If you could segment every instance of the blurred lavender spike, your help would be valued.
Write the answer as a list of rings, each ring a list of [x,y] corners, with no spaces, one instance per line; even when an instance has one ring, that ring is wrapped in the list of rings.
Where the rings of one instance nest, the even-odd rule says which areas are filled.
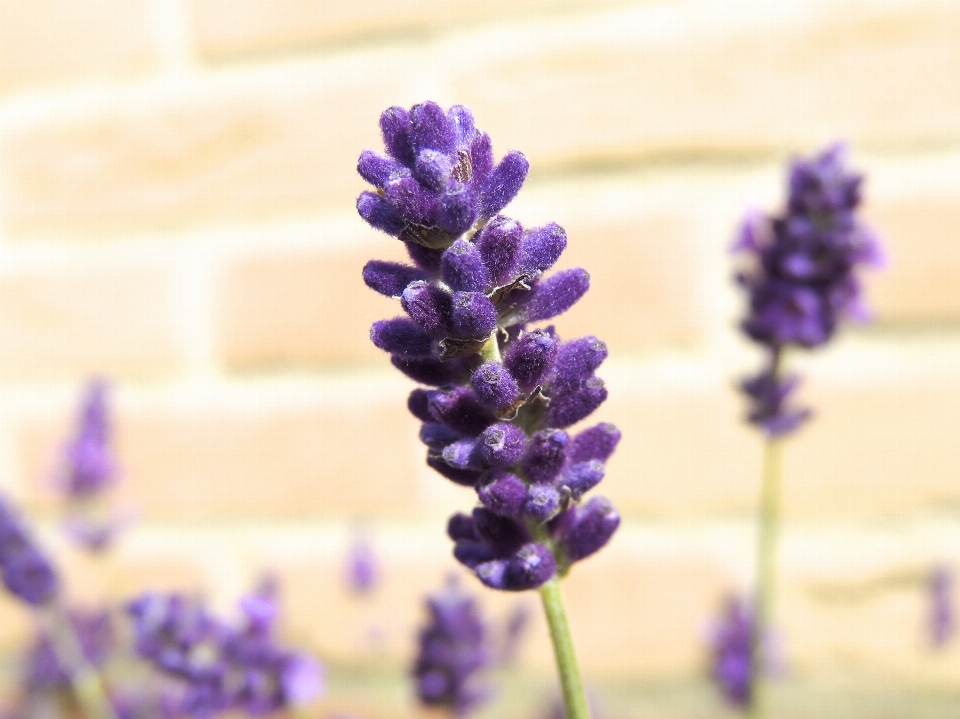
[[[929,601],[928,627],[931,646],[936,649],[944,647],[952,638],[956,632],[956,618],[954,604],[954,574],[951,569],[943,565],[938,565],[930,573],[926,582]]]
[[[369,538],[364,535],[357,535],[352,542],[347,555],[344,570],[344,575],[347,587],[350,591],[359,596],[368,595],[375,591],[380,581],[380,569],[377,557]]]

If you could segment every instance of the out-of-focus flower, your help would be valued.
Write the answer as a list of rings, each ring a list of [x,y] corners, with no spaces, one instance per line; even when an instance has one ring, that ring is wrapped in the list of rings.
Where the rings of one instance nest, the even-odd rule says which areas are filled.
[[[68,613],[68,619],[85,658],[91,667],[98,670],[102,668],[115,649],[116,636],[110,612],[105,610],[74,610]],[[24,682],[29,691],[47,691],[68,686],[71,678],[56,651],[51,637],[44,631],[39,634],[28,651],[24,668]]]
[[[751,403],[748,419],[772,437],[788,434],[800,426],[811,414],[807,409],[792,409],[786,402],[798,383],[796,378],[784,379],[778,374],[782,350],[788,347],[816,348],[830,341],[842,319],[865,320],[869,315],[863,303],[861,284],[857,274],[862,266],[881,266],[883,259],[878,237],[855,216],[861,200],[862,175],[847,170],[845,146],[837,143],[809,159],[796,160],[790,168],[788,205],[782,213],[768,217],[753,213],[744,220],[733,249],[747,260],[735,278],[748,294],[750,308],[741,326],[746,335],[769,350],[768,368],[740,385]]]
[[[752,691],[751,645],[754,621],[753,612],[747,604],[737,597],[728,598],[723,614],[716,623],[710,640],[712,653],[711,668],[711,675],[726,700],[735,706],[746,707],[750,702]]]
[[[410,109],[390,108],[380,117],[386,155],[364,151],[357,170],[376,189],[361,194],[356,207],[370,225],[404,241],[412,265],[371,260],[362,271],[365,284],[383,295],[399,299],[406,316],[375,322],[369,334],[375,346],[391,354],[394,366],[428,388],[413,390],[407,406],[423,424],[419,437],[427,447],[427,464],[455,483],[475,488],[483,507],[469,515],[456,515],[448,525],[457,558],[491,588],[514,591],[537,588],[577,561],[600,549],[616,530],[620,517],[607,501],[577,507],[583,495],[603,480],[605,462],[621,437],[615,427],[605,423],[571,436],[566,429],[589,416],[608,396],[603,381],[594,374],[607,355],[606,345],[593,335],[563,342],[552,327],[533,329],[528,325],[555,317],[572,307],[589,288],[589,275],[582,269],[568,269],[546,276],[567,246],[566,232],[554,223],[530,229],[499,213],[519,191],[527,173],[527,161],[520,152],[510,152],[495,166],[489,135],[475,128],[472,113],[461,105],[445,110],[428,101]]]
[[[370,541],[366,536],[358,535],[351,543],[346,559],[344,570],[344,576],[348,589],[358,595],[368,595],[376,589],[380,579],[380,572],[376,554]]]
[[[14,506],[4,497],[0,495],[0,572],[5,586],[13,594],[28,604],[38,606],[47,604],[55,598],[58,592],[58,578],[52,564],[34,543]]]
[[[927,588],[929,600],[929,636],[931,644],[934,648],[940,648],[946,645],[956,632],[956,621],[953,592],[954,578],[953,574],[949,568],[941,565],[934,568],[930,573],[927,579]]]
[[[488,625],[481,616],[475,598],[458,587],[455,579],[450,579],[444,589],[428,597],[426,603],[429,614],[429,622],[421,631],[419,637],[419,652],[413,668],[419,698],[425,705],[449,709],[457,716],[465,716],[490,695],[489,688],[479,681],[483,670],[491,665],[493,657],[488,644]]]

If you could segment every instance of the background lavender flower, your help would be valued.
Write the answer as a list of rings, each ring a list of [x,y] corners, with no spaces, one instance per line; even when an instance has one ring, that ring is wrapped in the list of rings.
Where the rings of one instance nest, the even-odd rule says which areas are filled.
[[[73,610],[68,613],[68,619],[85,658],[91,667],[100,670],[115,651],[117,638],[111,614],[106,610]],[[67,670],[58,656],[52,640],[47,631],[41,631],[36,638],[26,654],[23,670],[25,687],[31,692],[68,688],[71,680]]]
[[[948,567],[941,565],[935,567],[930,573],[926,581],[926,587],[929,601],[928,618],[928,627],[930,643],[933,648],[940,648],[946,645],[956,632],[956,621],[953,592],[954,582],[954,575]]]
[[[51,563],[34,543],[14,506],[4,497],[0,495],[0,572],[5,586],[13,594],[28,604],[38,606],[47,604],[54,599],[58,591],[58,577]]]
[[[855,215],[861,200],[862,175],[847,170],[845,146],[836,144],[807,159],[796,160],[790,168],[787,206],[781,214],[766,217],[752,213],[744,221],[733,249],[747,260],[735,278],[748,294],[749,310],[741,326],[747,336],[768,350],[768,366],[757,375],[744,381],[741,386],[751,405],[747,419],[773,438],[792,432],[809,417],[809,410],[790,408],[788,398],[797,385],[796,378],[784,379],[778,375],[782,351],[788,347],[816,348],[831,340],[842,319],[864,320],[867,316],[857,273],[861,266],[879,266],[883,258],[877,237]]]
[[[452,519],[448,533],[456,543],[455,556],[491,588],[516,591],[539,587],[573,563],[602,548],[619,525],[619,516],[608,503],[578,515],[577,502],[604,477],[604,464],[620,437],[613,425],[599,425],[571,437],[565,429],[588,417],[607,397],[606,387],[594,373],[607,355],[606,344],[591,335],[564,343],[553,328],[531,329],[526,325],[558,316],[578,301],[589,288],[589,275],[580,268],[545,276],[566,248],[566,233],[556,223],[530,229],[499,213],[518,192],[528,171],[522,153],[510,152],[495,166],[489,136],[475,128],[471,112],[460,105],[446,111],[427,101],[410,109],[390,108],[380,118],[387,155],[364,151],[357,170],[377,190],[361,194],[357,208],[367,223],[404,241],[412,266],[373,260],[364,267],[363,280],[376,292],[399,299],[406,316],[374,323],[370,335],[374,345],[390,353],[395,367],[431,389],[414,389],[408,407],[424,423],[421,433],[429,466],[458,484],[474,487],[484,508]]]
[[[367,536],[359,535],[352,540],[344,565],[344,577],[348,588],[357,595],[367,595],[374,591],[379,583],[380,573],[378,561],[372,545]]]
[[[489,688],[480,682],[481,672],[493,662],[493,655],[488,645],[488,625],[481,616],[475,598],[459,588],[455,578],[450,577],[445,588],[425,599],[430,621],[419,633],[419,649],[413,668],[418,697],[424,705],[446,709],[457,716],[465,716],[491,695]]]
[[[751,663],[751,645],[754,628],[753,612],[746,603],[736,597],[732,597],[727,600],[723,613],[715,625],[710,639],[711,651],[711,663],[710,674],[725,699],[734,706],[745,708],[750,703],[753,687],[753,681]]]

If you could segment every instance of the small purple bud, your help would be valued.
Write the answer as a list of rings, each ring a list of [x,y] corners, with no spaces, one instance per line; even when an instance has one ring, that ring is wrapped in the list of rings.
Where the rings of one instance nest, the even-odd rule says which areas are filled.
[[[471,144],[470,149],[470,158],[473,171],[473,183],[479,186],[487,180],[493,170],[493,152],[491,140],[488,134],[484,132],[479,132]]]
[[[419,434],[420,441],[432,449],[441,451],[448,445],[460,439],[460,434],[443,425],[432,421],[426,421],[421,427]]]
[[[510,518],[504,517],[481,507],[473,510],[473,517],[477,534],[481,541],[489,543],[495,552],[500,556],[515,551],[525,542],[529,540],[529,533],[523,525]]]
[[[405,169],[402,165],[395,160],[372,151],[366,150],[361,153],[356,169],[363,179],[381,190],[393,175]]]
[[[444,253],[441,263],[441,276],[444,282],[452,289],[456,291],[465,291],[480,292],[486,289],[490,284],[490,276],[478,249],[472,242],[461,238],[455,242]]]
[[[462,513],[456,513],[448,520],[447,533],[452,541],[467,540],[479,541],[479,538],[476,533],[475,524],[473,516]]]
[[[589,274],[581,268],[575,268],[556,273],[538,284],[530,294],[527,301],[520,311],[521,322],[533,322],[545,320],[561,314],[571,308],[586,292],[589,288]]]
[[[458,237],[471,228],[477,218],[476,197],[472,185],[452,181],[447,187],[445,192],[440,198],[436,213],[436,224],[452,237]]]
[[[417,154],[425,149],[431,149],[446,153],[450,153],[455,150],[456,140],[456,126],[437,103],[428,101],[414,106],[411,113],[412,127],[410,135],[412,148]]]
[[[609,500],[603,497],[595,497],[580,507],[573,507],[556,520],[555,533],[568,561],[572,563],[591,555],[606,545],[620,524],[620,516]]]
[[[436,192],[441,191],[447,183],[454,165],[447,155],[432,149],[426,149],[419,152],[414,170],[415,177],[421,184]]]
[[[489,272],[491,282],[497,284],[504,284],[514,279],[514,273],[521,251],[521,242],[523,238],[523,229],[520,223],[512,219],[498,215],[490,220],[476,237],[476,246]]]
[[[483,461],[490,467],[505,467],[515,464],[523,454],[527,437],[525,432],[519,427],[513,424],[505,422],[500,422],[490,426],[481,434],[478,449]]]
[[[420,357],[427,357],[431,355],[432,339],[417,323],[403,316],[389,320],[381,320],[374,323],[370,331],[370,337],[373,344],[380,349],[405,359]]]
[[[546,271],[555,264],[567,246],[567,236],[565,230],[556,223],[550,223],[545,226],[529,230],[524,237],[521,246],[521,254],[520,265],[523,270],[534,274]]]
[[[539,587],[551,579],[556,571],[556,563],[550,550],[538,543],[528,543],[522,547],[511,557],[504,562],[492,562],[479,565],[475,570],[478,577],[487,587],[508,591],[522,591]]]
[[[447,113],[449,119],[453,123],[458,144],[465,144],[470,142],[476,134],[475,122],[472,112],[466,107],[462,105],[455,105],[450,107]]]
[[[581,432],[574,438],[569,457],[570,463],[579,463],[594,460],[604,461],[608,459],[615,449],[621,437],[620,431],[611,423],[602,423]]]
[[[496,329],[498,316],[496,307],[485,295],[479,292],[457,292],[453,295],[451,317],[451,329],[454,337],[467,339],[487,337]]]
[[[422,422],[432,422],[434,419],[429,410],[429,391],[421,388],[413,389],[408,397],[407,406],[412,415]]]
[[[605,474],[605,466],[600,460],[591,460],[574,464],[565,471],[558,483],[562,486],[566,486],[570,490],[572,499],[577,502],[588,491],[600,483]]]
[[[380,127],[384,144],[391,156],[407,166],[412,165],[414,157],[410,142],[411,123],[409,114],[404,107],[395,106],[389,108],[383,112],[380,118]]]
[[[593,377],[586,381],[580,389],[566,394],[562,394],[552,397],[548,409],[548,424],[555,427],[566,427],[576,423],[588,416],[607,399],[607,391],[601,378]]]
[[[532,436],[521,464],[530,481],[536,483],[550,483],[557,476],[564,464],[567,450],[570,444],[570,439],[565,431],[558,429],[549,428],[540,431]]]
[[[482,472],[471,470],[458,469],[450,466],[439,455],[428,454],[426,462],[428,466],[435,470],[442,476],[459,485],[472,487],[475,486],[482,476]]]
[[[490,412],[478,399],[474,393],[465,387],[457,387],[449,390],[435,390],[430,392],[430,410],[435,420],[465,435],[476,436],[497,420]]]
[[[359,195],[356,205],[358,212],[363,219],[374,228],[390,235],[397,236],[403,231],[405,226],[402,217],[389,203],[376,193],[365,191]]]
[[[510,407],[521,395],[515,381],[503,365],[495,361],[491,361],[483,364],[475,371],[471,379],[471,383],[477,396],[483,404],[494,409],[504,409]]]
[[[554,366],[554,375],[551,381],[551,390],[556,393],[566,393],[580,388],[586,380],[590,378],[595,371],[606,358],[608,353],[606,343],[591,335],[573,340],[565,343],[560,346]]]
[[[519,516],[527,499],[528,492],[527,487],[516,475],[505,471],[494,472],[487,481],[478,488],[478,495],[481,502],[485,507],[499,515],[515,518]]]
[[[428,279],[428,274],[418,268],[398,263],[375,260],[371,260],[365,266],[362,273],[365,284],[376,292],[391,298],[399,298],[406,287],[414,281],[422,281]]]
[[[424,227],[433,226],[436,222],[437,210],[436,199],[411,176],[400,176],[389,181],[384,188],[384,197],[389,204],[403,220],[405,224],[411,224]]]
[[[541,383],[552,367],[558,350],[558,343],[555,337],[543,330],[535,330],[524,334],[511,345],[504,356],[504,365],[516,380],[519,387],[523,392],[528,393]]]
[[[397,356],[391,356],[391,363],[401,372],[418,383],[437,387],[457,382],[460,376],[457,366],[450,362],[443,362],[432,357],[407,359]]]
[[[439,272],[440,264],[444,250],[444,248],[435,248],[427,247],[417,242],[403,240],[405,246],[410,258],[419,268],[434,273]]]
[[[477,470],[481,469],[477,461],[478,457],[477,448],[478,440],[475,438],[463,438],[451,443],[444,448],[441,455],[443,459],[447,464],[456,469],[467,470]]]
[[[555,516],[560,509],[561,499],[560,494],[556,488],[547,484],[532,484],[529,489],[528,498],[523,510],[525,515],[539,522],[543,522]]]
[[[451,296],[438,287],[424,281],[417,281],[410,284],[403,292],[401,296],[401,304],[403,308],[414,321],[428,333],[435,338],[442,338],[448,333],[449,321],[451,310]]]
[[[484,183],[481,195],[481,216],[490,217],[498,213],[514,198],[521,188],[529,169],[529,163],[524,155],[517,151],[512,151],[504,156]]]
[[[40,606],[46,604],[54,598],[58,590],[58,579],[49,561],[34,546],[24,548],[3,562],[2,573],[3,582],[9,591],[32,606]]]

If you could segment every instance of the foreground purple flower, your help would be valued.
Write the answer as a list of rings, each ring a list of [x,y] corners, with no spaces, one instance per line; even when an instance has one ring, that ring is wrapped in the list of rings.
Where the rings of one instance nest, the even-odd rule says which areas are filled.
[[[790,407],[789,398],[799,380],[780,376],[781,353],[788,347],[817,348],[832,339],[842,319],[863,320],[869,315],[863,303],[858,270],[864,266],[879,266],[882,262],[881,248],[875,235],[855,215],[861,200],[862,175],[847,170],[845,146],[835,144],[811,158],[794,161],[790,171],[788,206],[779,214],[771,216],[750,215],[743,223],[734,250],[746,258],[745,266],[735,278],[748,294],[749,310],[741,326],[747,336],[768,350],[768,362],[760,373],[743,381],[741,386],[751,405],[747,419],[773,438],[796,430],[810,415],[809,410]]]
[[[489,689],[480,682],[482,671],[492,665],[494,656],[489,645],[489,627],[481,616],[475,598],[458,588],[455,580],[451,579],[443,590],[428,597],[426,602],[430,621],[420,632],[418,653],[413,669],[419,700],[428,706],[448,709],[457,716],[465,716],[489,695]]]
[[[495,164],[489,136],[475,128],[470,110],[456,105],[447,111],[428,101],[411,109],[389,108],[380,119],[387,155],[364,151],[357,170],[375,189],[359,196],[358,211],[371,226],[399,238],[406,246],[412,265],[372,260],[363,269],[364,282],[377,292],[398,299],[406,315],[376,322],[369,332],[374,345],[391,354],[394,367],[428,388],[414,389],[408,401],[409,410],[423,422],[420,438],[427,447],[427,463],[448,480],[476,489],[482,508],[452,517],[448,529],[458,559],[491,588],[514,591],[537,588],[600,548],[612,537],[620,517],[609,502],[598,498],[579,507],[580,498],[604,478],[604,464],[621,437],[614,426],[604,423],[572,435],[566,429],[589,416],[607,397],[606,388],[595,372],[608,353],[604,343],[592,335],[564,342],[552,326],[535,330],[528,325],[551,319],[573,306],[589,288],[589,274],[578,268],[547,275],[566,247],[566,232],[555,223],[529,229],[500,213],[519,191],[529,166],[521,153],[512,151]]]
[[[34,606],[46,605],[55,599],[58,592],[59,581],[52,564],[35,544],[15,507],[0,494],[0,572],[4,584],[9,591],[25,603]]]

